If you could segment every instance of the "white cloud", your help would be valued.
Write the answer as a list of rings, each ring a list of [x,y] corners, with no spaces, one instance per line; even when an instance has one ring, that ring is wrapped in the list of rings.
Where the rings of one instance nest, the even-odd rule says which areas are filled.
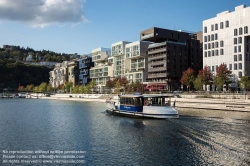
[[[0,20],[6,20],[24,22],[34,27],[38,26],[42,27],[53,24],[58,24],[63,23],[61,24],[69,23],[76,24],[85,21],[86,19],[83,14],[83,6],[84,0],[0,0]]]

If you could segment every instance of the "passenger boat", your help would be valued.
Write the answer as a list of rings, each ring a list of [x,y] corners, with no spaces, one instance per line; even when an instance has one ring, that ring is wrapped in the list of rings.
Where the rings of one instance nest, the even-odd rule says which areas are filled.
[[[173,96],[167,95],[159,95],[143,94],[145,95],[139,94],[134,94],[132,95],[120,95],[117,100],[112,100],[114,99],[107,100],[107,107],[106,112],[110,114],[119,115],[147,118],[160,118],[164,119],[169,118],[179,118],[178,111],[174,108],[175,106],[175,101],[172,107],[171,104],[171,97]]]

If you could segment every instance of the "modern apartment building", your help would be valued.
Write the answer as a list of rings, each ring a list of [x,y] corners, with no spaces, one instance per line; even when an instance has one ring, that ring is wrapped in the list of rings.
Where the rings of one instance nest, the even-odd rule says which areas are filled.
[[[68,63],[68,69],[67,67],[68,71],[68,78],[67,82],[72,82],[73,84],[73,86],[75,86],[79,84],[79,60],[77,59],[75,59],[69,62]]]
[[[125,77],[130,81],[136,82],[137,81],[141,82],[145,82],[147,77],[147,73],[148,65],[146,57],[147,53],[148,46],[151,42],[136,41],[136,42],[129,43],[125,45],[125,60],[124,58],[125,66]]]
[[[63,61],[65,62],[55,64],[55,68],[51,71],[50,71],[49,75],[50,73],[50,84],[51,84],[53,88],[57,88],[60,85],[65,84],[68,80],[68,65],[69,61]]]
[[[190,67],[197,72],[202,68],[202,46],[199,40],[196,39],[200,37],[201,32],[197,33],[198,34],[188,32],[178,31],[159,28],[154,27],[149,29],[145,30],[140,33],[140,37],[141,41],[148,41],[153,43],[148,46],[148,52],[147,56],[148,60],[148,72],[147,81],[150,82],[162,84],[165,84],[168,90],[170,91],[182,88],[180,81],[181,75],[182,77],[182,72],[186,70]]]
[[[212,72],[216,73],[216,69],[220,64],[225,63],[230,71],[231,70],[236,80],[244,75],[244,71],[250,74],[250,34],[249,30],[250,26],[250,7],[246,7],[244,4],[239,6],[235,7],[235,11],[225,11],[218,14],[213,18],[208,19],[203,21],[203,32],[204,36],[203,51],[203,66],[207,65]],[[235,83],[230,85],[233,89],[239,85]]]
[[[116,43],[115,43],[111,45],[111,57],[109,58],[109,62],[112,62],[113,60],[114,72],[114,77],[124,77],[125,75],[125,45],[131,42],[121,41]]]
[[[94,62],[92,62],[92,54],[86,54],[88,55],[84,55],[80,57],[79,62],[79,71],[80,69],[79,78],[79,83],[85,86],[89,83],[91,79],[90,78],[90,68],[94,66]]]
[[[98,87],[99,91],[101,92],[105,90],[106,83],[109,79],[113,77],[113,66],[110,66],[112,65],[108,63],[108,59],[110,56],[111,50],[108,48],[99,48],[92,50],[92,60],[94,63],[94,68],[93,66],[90,70],[90,78],[95,82]]]

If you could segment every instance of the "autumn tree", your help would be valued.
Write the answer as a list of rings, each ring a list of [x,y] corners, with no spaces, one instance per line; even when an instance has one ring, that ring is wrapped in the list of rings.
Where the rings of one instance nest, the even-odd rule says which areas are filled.
[[[211,71],[209,70],[208,66],[206,66],[201,70],[199,70],[199,73],[197,77],[198,81],[197,79],[196,84],[199,82],[205,85],[205,90],[207,90],[206,87],[207,89],[207,85],[212,84],[213,80],[213,76]]]
[[[222,89],[224,85],[228,86],[228,84],[232,83],[231,78],[232,80],[232,73],[229,69],[228,71],[226,64],[222,63],[217,69],[216,71],[216,75],[214,79],[214,83],[219,89],[220,90]]]
[[[190,91],[190,88],[193,84],[195,80],[195,71],[193,69],[189,68],[187,70],[183,71],[183,72],[180,82],[184,85],[188,86],[188,87]]]
[[[119,80],[117,80],[115,84],[115,94],[120,94],[121,85]]]

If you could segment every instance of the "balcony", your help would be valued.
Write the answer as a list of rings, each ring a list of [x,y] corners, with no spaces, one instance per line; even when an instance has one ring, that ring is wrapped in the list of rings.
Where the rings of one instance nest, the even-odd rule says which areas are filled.
[[[141,40],[152,37],[155,35],[152,33],[150,34],[146,34],[148,35],[141,36]]]
[[[162,54],[160,55],[150,56],[148,57],[148,61],[159,59],[164,58],[166,58],[166,54]]]
[[[166,42],[160,42],[162,43],[158,43],[150,44],[148,48],[150,48],[162,46],[166,45]]]
[[[153,54],[162,52],[166,52],[166,47],[164,48],[158,48],[151,50],[148,51],[148,54]]]
[[[155,73],[151,74],[148,74],[148,78],[156,78],[163,77],[167,77],[167,74],[165,73]]]
[[[162,71],[166,71],[166,67],[157,67],[155,68],[148,68],[148,72],[151,72],[160,71],[158,72]]]

